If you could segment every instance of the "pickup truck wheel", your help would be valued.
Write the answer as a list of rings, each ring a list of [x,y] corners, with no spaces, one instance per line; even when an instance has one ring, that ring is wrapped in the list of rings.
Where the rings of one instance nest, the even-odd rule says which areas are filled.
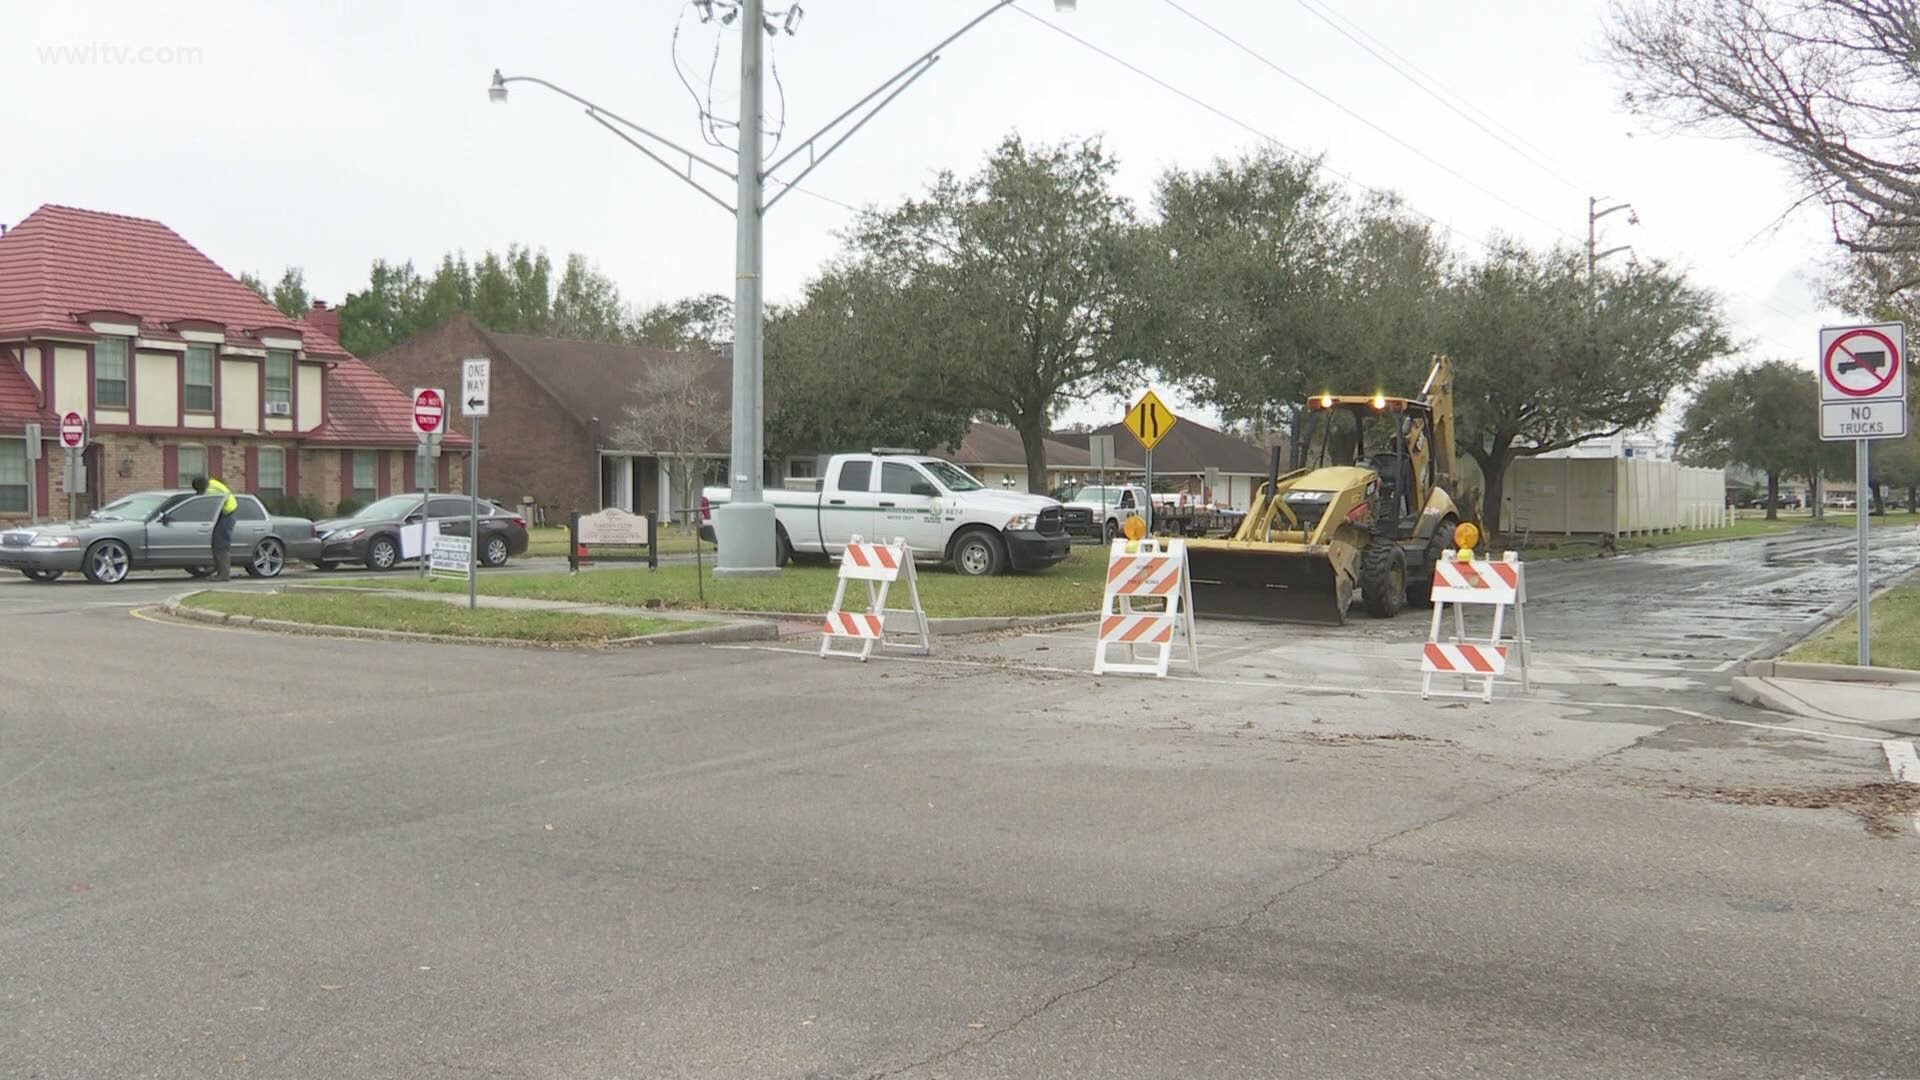
[[[1007,565],[1007,557],[1003,541],[996,533],[981,529],[964,532],[955,542],[953,560],[957,572],[964,576],[989,576],[1002,573]]]
[[[1110,545],[1112,541],[1119,537],[1121,532],[1118,520],[1109,518],[1103,527],[1102,540],[1103,545]]]
[[[794,551],[790,541],[783,527],[776,525],[775,565],[780,568],[784,568],[794,561]]]

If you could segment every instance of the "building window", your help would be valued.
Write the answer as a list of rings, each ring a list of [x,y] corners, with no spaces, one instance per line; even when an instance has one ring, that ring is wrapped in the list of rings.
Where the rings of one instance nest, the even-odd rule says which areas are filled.
[[[95,346],[95,407],[123,409],[128,406],[129,339],[121,336],[101,336]]]
[[[214,411],[215,396],[214,391],[215,354],[212,345],[189,345],[185,356],[185,373],[184,410],[191,412],[210,413]]]
[[[291,405],[293,370],[293,355],[290,351],[269,349],[267,353],[265,363],[265,402],[270,406],[274,404]]]
[[[188,484],[193,477],[207,477],[207,452],[205,446],[192,444],[183,444],[177,448],[176,455],[177,471],[180,482],[184,485]]]
[[[28,488],[31,472],[26,454],[26,444],[24,440],[8,440],[0,443],[0,513],[25,513],[28,508]]]
[[[258,474],[253,485],[255,493],[263,499],[285,497],[285,465],[284,452],[281,448],[263,447],[258,452],[257,458]]]
[[[377,497],[377,455],[375,451],[359,450],[353,452],[352,467],[353,498],[362,502],[369,502]]]

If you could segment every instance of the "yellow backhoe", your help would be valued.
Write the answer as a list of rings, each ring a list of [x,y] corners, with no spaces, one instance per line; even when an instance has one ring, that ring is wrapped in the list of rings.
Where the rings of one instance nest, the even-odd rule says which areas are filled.
[[[1369,614],[1391,618],[1409,602],[1426,603],[1436,564],[1449,546],[1459,515],[1451,494],[1456,478],[1452,367],[1449,358],[1437,355],[1419,398],[1323,395],[1308,399],[1296,423],[1291,471],[1280,473],[1280,448],[1274,448],[1269,477],[1239,528],[1227,539],[1188,541],[1195,610],[1199,616],[1342,625],[1357,593]]]

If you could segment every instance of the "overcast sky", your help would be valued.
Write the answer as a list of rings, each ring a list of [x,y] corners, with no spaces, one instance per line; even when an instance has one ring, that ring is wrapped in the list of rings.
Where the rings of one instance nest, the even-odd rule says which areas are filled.
[[[0,223],[51,202],[162,219],[232,272],[302,266],[315,296],[335,301],[363,285],[374,257],[433,265],[446,250],[477,252],[515,242],[589,255],[636,302],[733,288],[731,218],[551,93],[519,85],[505,108],[487,103],[491,71],[542,76],[689,146],[703,145],[685,74],[704,97],[716,42],[722,51],[715,105],[732,113],[738,39],[698,23],[683,0],[369,0],[166,3],[0,0],[0,122],[12,152],[0,154]],[[852,206],[894,202],[943,168],[970,170],[1011,129],[1038,141],[1098,134],[1121,159],[1123,191],[1146,204],[1158,173],[1243,153],[1270,136],[1369,186],[1398,190],[1471,252],[1494,231],[1546,243],[1585,244],[1588,195],[1631,201],[1643,224],[1606,218],[1601,243],[1679,262],[1721,293],[1751,355],[1811,362],[1817,326],[1831,320],[1812,279],[1832,246],[1817,210],[1768,228],[1794,200],[1781,167],[1744,144],[1662,134],[1623,111],[1612,71],[1601,61],[1604,0],[1178,0],[1275,66],[1236,48],[1161,0],[1080,0],[1077,14],[1055,15],[1051,0],[1021,0],[948,49],[941,63],[803,184],[771,211],[766,242],[768,296],[790,298],[831,254]],[[985,7],[987,0],[806,0],[798,33],[775,43],[789,147]],[[1315,14],[1313,8],[1448,88],[1526,158],[1423,92]],[[1067,29],[1234,119],[1222,118],[1048,28]]]

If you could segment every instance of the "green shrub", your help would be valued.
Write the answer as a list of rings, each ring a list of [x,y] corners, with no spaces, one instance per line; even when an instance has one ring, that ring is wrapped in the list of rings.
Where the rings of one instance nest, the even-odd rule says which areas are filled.
[[[362,509],[367,504],[361,500],[352,497],[348,497],[339,501],[331,516],[336,517],[348,517]]]
[[[270,515],[318,520],[326,515],[319,501],[311,497],[284,495],[262,499]]]

